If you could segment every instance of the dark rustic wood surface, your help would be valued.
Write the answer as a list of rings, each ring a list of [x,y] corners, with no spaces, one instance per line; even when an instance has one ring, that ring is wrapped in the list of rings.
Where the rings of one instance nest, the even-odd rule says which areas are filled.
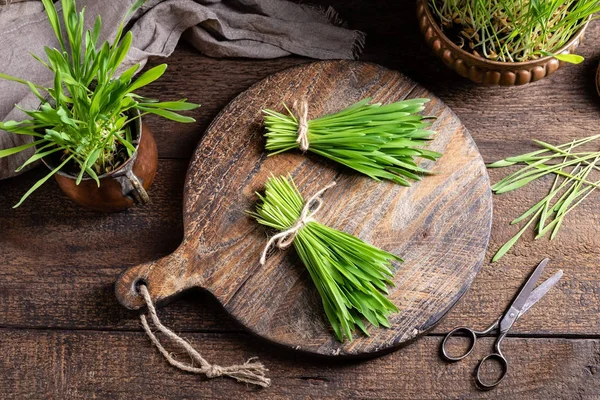
[[[116,283],[116,296],[126,308],[137,309],[145,305],[138,292],[137,283],[143,280],[155,304],[193,287],[203,288],[212,293],[231,315],[252,332],[275,343],[306,352],[336,357],[367,356],[400,347],[429,331],[465,293],[484,260],[492,222],[492,195],[486,168],[473,140],[452,111],[430,92],[398,72],[370,63],[355,61],[320,61],[292,68],[270,76],[235,98],[211,124],[190,162],[184,190],[184,241],[173,254],[159,260],[129,268]],[[317,291],[301,261],[286,251],[275,252],[263,267],[258,263],[266,241],[266,230],[248,215],[269,177],[291,175],[306,199],[335,180],[337,185],[325,192],[323,209],[315,218],[327,225],[347,232],[403,258],[404,262],[394,264],[395,272],[388,297],[400,310],[390,316],[391,329],[369,327],[370,335],[357,335],[352,342],[339,343],[329,325]],[[341,166],[300,152],[288,152],[267,158],[264,148],[262,109],[282,110],[281,103],[292,104],[295,99],[305,99],[310,106],[309,118],[333,113],[366,97],[385,104],[405,99],[429,98],[422,114],[436,116],[430,128],[438,133],[427,147],[444,155],[436,162],[422,160],[420,166],[431,171],[431,175],[407,188],[391,182],[377,182]]]
[[[49,183],[16,211],[10,208],[44,172],[36,169],[19,178],[0,182],[0,398],[223,398],[419,398],[594,399],[600,397],[600,277],[600,228],[597,197],[589,199],[564,225],[558,240],[521,241],[500,263],[484,265],[467,294],[430,335],[395,353],[368,362],[334,362],[282,352],[245,333],[208,294],[194,290],[159,311],[164,323],[190,340],[210,361],[225,365],[256,355],[272,370],[273,386],[265,390],[251,389],[227,379],[208,380],[176,371],[163,360],[140,330],[137,314],[118,305],[112,284],[125,268],[172,254],[183,238],[182,199],[185,171],[191,154],[211,120],[235,96],[269,74],[310,60],[295,57],[264,61],[207,59],[183,44],[169,60],[170,67],[161,82],[150,87],[145,94],[175,99],[184,96],[204,105],[196,113],[198,123],[187,126],[151,119],[161,158],[151,206],[115,215],[104,215],[86,211],[69,202],[53,183]],[[370,33],[363,58],[402,72],[435,93],[456,112],[475,140],[486,162],[531,149],[531,137],[558,143],[597,132],[600,104],[594,85],[595,68],[600,60],[600,22],[592,22],[580,51],[587,61],[577,66],[567,66],[550,77],[532,85],[515,88],[488,88],[476,86],[447,70],[427,49],[418,31],[413,0],[331,0],[352,26]],[[472,359],[448,366],[437,358],[440,335],[460,323],[484,328],[504,309],[527,274],[545,255],[552,259],[547,274],[560,266],[566,273],[555,289],[517,322],[503,348],[511,363],[509,376],[495,391],[484,393],[475,390],[470,375],[478,356],[483,355],[491,342],[481,343]],[[494,220],[488,257],[515,232],[507,223],[552,185],[549,179],[514,193],[494,197]],[[493,183],[506,172],[496,169],[489,172]]]

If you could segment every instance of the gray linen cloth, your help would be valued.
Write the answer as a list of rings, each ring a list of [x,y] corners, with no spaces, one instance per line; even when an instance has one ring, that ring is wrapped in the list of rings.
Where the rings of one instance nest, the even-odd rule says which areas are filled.
[[[283,0],[149,0],[132,17],[128,25],[133,35],[132,47],[124,63],[123,69],[135,63],[144,64],[149,56],[169,57],[181,36],[206,56],[222,57],[274,58],[294,54],[320,59],[353,59],[361,51],[365,34],[344,28],[335,11],[297,4]],[[58,42],[48,22],[41,1],[0,0],[0,72],[26,79],[42,85],[52,85],[52,73],[31,57],[30,52],[45,59],[44,46],[58,47]],[[101,40],[111,39],[134,0],[106,0],[102,1],[78,0],[78,8],[86,6],[86,24],[91,27],[97,15],[101,15],[103,23]],[[40,101],[29,92],[28,88],[17,83],[0,80],[0,120],[21,120],[27,117],[15,104],[25,109],[36,109]],[[29,151],[0,159],[0,180],[17,175],[15,171],[34,151]],[[31,138],[0,131],[0,150],[28,143]]]

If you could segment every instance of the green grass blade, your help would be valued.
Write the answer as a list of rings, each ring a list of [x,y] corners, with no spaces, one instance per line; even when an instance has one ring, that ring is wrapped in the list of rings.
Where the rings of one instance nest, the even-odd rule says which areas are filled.
[[[57,167],[48,174],[37,182],[25,193],[17,204],[12,207],[17,208],[35,191],[42,185],[51,177],[67,164],[74,156],[72,155],[66,159]]]
[[[492,262],[496,262],[502,258],[516,243],[535,219],[536,217],[540,215],[542,210],[540,208],[534,215],[524,227],[515,235],[510,239],[502,246],[500,248],[495,254],[492,259]]]
[[[164,118],[178,122],[183,123],[191,123],[195,122],[195,119],[187,116],[184,116],[174,112],[162,109],[157,108],[141,107],[140,105],[139,109],[144,111],[147,113],[155,114]]]
[[[148,70],[144,73],[133,83],[129,87],[126,92],[130,93],[153,82],[162,76],[166,70],[168,64],[162,64]]]
[[[61,29],[58,14],[52,0],[42,0],[43,5],[45,9],[48,19],[56,36],[59,41],[62,50],[66,52],[66,49]]]
[[[18,146],[11,148],[0,150],[0,158],[2,158],[13,155],[33,147],[44,142],[44,140],[39,140],[32,142],[28,143]]]

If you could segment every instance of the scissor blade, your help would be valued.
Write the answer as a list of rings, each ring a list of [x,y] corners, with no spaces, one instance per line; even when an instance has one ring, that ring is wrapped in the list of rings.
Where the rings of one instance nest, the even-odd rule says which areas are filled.
[[[533,291],[545,267],[550,259],[546,258],[540,262],[540,263],[531,274],[528,280],[519,293],[509,308],[514,308],[520,313]]]
[[[522,309],[519,315],[521,316],[526,312],[544,296],[561,278],[563,274],[563,270],[559,270],[559,271],[545,281],[541,284],[533,291],[525,304]]]

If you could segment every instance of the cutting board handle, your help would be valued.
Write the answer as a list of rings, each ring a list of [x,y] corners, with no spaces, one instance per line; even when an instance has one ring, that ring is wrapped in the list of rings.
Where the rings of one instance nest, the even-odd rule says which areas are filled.
[[[139,284],[145,284],[154,303],[158,303],[193,286],[197,286],[198,282],[189,280],[188,261],[179,247],[174,253],[161,259],[129,268],[125,272],[121,274],[116,283],[115,288],[116,297],[122,305],[129,309],[136,310],[145,306],[144,301],[139,293]]]

